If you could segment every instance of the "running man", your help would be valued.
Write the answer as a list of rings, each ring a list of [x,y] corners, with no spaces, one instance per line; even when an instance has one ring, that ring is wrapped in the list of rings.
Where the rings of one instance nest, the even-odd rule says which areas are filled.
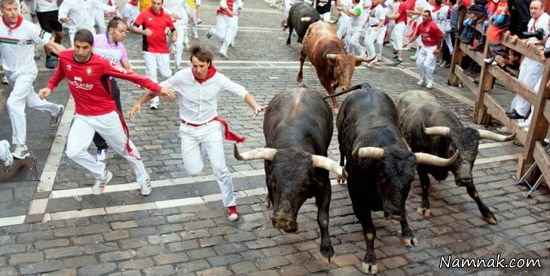
[[[68,135],[66,153],[69,158],[86,169],[94,175],[95,181],[92,190],[94,194],[101,194],[113,175],[106,167],[105,163],[97,161],[87,150],[96,132],[100,134],[111,148],[127,160],[133,168],[140,188],[141,195],[146,196],[150,194],[152,190],[150,179],[137,149],[129,139],[128,130],[123,115],[117,107],[109,86],[105,80],[111,77],[124,79],[142,86],[150,90],[152,95],[159,95],[174,98],[174,94],[171,90],[161,87],[156,83],[145,77],[111,64],[109,60],[93,53],[94,36],[89,30],[83,29],[75,32],[74,48],[59,53],[59,63],[46,88],[41,89],[39,93],[41,98],[46,99],[63,79],[67,79],[69,90],[74,99],[76,107],[75,117]]]
[[[192,67],[179,71],[161,85],[174,89],[177,94],[177,102],[179,113],[181,146],[184,169],[191,175],[199,174],[203,168],[203,159],[200,152],[205,152],[210,162],[222,195],[223,206],[227,208],[228,220],[234,221],[239,218],[237,210],[236,198],[233,188],[232,177],[226,165],[223,144],[223,139],[238,142],[243,142],[244,138],[230,131],[227,121],[218,115],[217,108],[218,96],[220,92],[227,91],[242,99],[252,110],[255,115],[265,109],[258,105],[253,95],[246,91],[244,87],[236,83],[217,71],[212,62],[213,58],[212,52],[199,46],[195,46],[190,50]],[[129,115],[132,117],[140,111],[140,107],[152,97],[149,93],[136,102]]]

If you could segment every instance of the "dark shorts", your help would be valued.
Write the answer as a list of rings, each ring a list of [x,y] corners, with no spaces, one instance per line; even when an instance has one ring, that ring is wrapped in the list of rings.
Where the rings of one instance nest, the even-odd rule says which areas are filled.
[[[62,26],[60,22],[58,20],[58,12],[56,9],[55,11],[41,12],[36,12],[37,18],[41,27],[44,31],[52,33],[53,32],[62,32]]]

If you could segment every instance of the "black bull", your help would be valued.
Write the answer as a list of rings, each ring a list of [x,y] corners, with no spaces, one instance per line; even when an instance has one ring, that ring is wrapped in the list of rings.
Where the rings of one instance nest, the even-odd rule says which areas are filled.
[[[340,165],[344,165],[347,176],[348,188],[354,212],[362,226],[366,244],[366,254],[363,261],[362,270],[366,273],[377,273],[376,257],[374,249],[374,242],[376,234],[370,211],[384,211],[386,216],[400,221],[403,242],[409,246],[415,245],[416,241],[413,232],[409,227],[407,222],[405,204],[415,173],[416,164],[430,164],[440,166],[448,166],[456,160],[456,154],[453,158],[445,159],[422,153],[412,153],[399,132],[397,110],[390,97],[382,92],[372,88],[367,84],[363,84],[360,90],[352,93],[343,101],[337,117],[338,137],[341,157]]]
[[[442,156],[450,156],[458,151],[458,159],[455,165],[443,168],[424,165],[416,167],[422,188],[422,205],[417,211],[426,218],[431,216],[430,204],[428,196],[430,184],[428,174],[432,175],[436,180],[441,181],[447,178],[449,172],[453,173],[457,186],[465,186],[470,197],[474,199],[485,221],[491,224],[497,224],[496,217],[482,201],[479,196],[474,185],[472,174],[472,169],[478,153],[479,139],[489,139],[497,141],[506,141],[512,139],[515,135],[505,136],[487,131],[463,126],[458,117],[446,107],[440,105],[432,95],[423,91],[409,91],[400,95],[397,102],[398,113],[403,115],[400,121],[400,129],[413,151],[419,151]]]
[[[289,30],[288,38],[286,44],[289,45],[291,44],[291,38],[293,30],[295,30],[298,36],[298,43],[301,43],[308,28],[311,24],[321,19],[318,12],[310,5],[303,3],[299,3],[292,6],[289,11],[289,15],[287,21],[287,26]]]
[[[296,232],[298,228],[296,220],[300,208],[308,198],[314,197],[318,212],[317,219],[321,234],[321,254],[330,259],[334,254],[334,250],[331,244],[328,228],[329,224],[329,209],[331,197],[331,189],[329,177],[329,170],[342,176],[342,168],[334,161],[326,157],[333,131],[333,121],[332,112],[320,93],[302,88],[295,91],[278,94],[270,101],[265,114],[263,128],[267,147],[239,153],[235,145],[235,157],[239,160],[265,159],[265,167],[266,183],[268,191],[268,203],[273,207],[272,220],[273,226],[286,232]]]

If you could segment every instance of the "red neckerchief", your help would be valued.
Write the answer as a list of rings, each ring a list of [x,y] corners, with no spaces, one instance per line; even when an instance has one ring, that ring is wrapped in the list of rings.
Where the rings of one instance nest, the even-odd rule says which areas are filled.
[[[11,31],[17,28],[22,24],[23,20],[23,16],[19,15],[15,24],[11,24],[5,21],[5,19],[3,16],[2,19],[3,23],[7,26],[10,31]]]
[[[197,77],[193,71],[192,72],[194,79],[201,84],[210,79],[215,75],[217,71],[213,64],[208,69],[208,71],[206,77],[203,79],[201,79],[197,78]]]

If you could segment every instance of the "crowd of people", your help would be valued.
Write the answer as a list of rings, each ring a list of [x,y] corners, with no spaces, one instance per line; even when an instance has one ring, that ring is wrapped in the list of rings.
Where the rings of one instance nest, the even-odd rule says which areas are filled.
[[[75,102],[75,115],[68,135],[65,153],[69,158],[92,174],[95,180],[91,189],[94,194],[102,194],[114,175],[107,169],[105,158],[108,147],[128,161],[134,170],[141,195],[146,196],[152,192],[151,180],[137,148],[131,141],[120,98],[120,90],[115,79],[123,79],[134,83],[149,91],[131,109],[130,116],[134,117],[140,110],[141,105],[148,102],[151,109],[159,109],[159,96],[177,101],[183,163],[186,171],[193,176],[203,170],[202,152],[206,154],[210,161],[226,207],[229,220],[233,221],[239,219],[231,175],[225,163],[223,140],[242,142],[245,138],[232,132],[227,121],[217,113],[217,95],[224,90],[242,98],[255,114],[264,110],[246,89],[218,72],[213,64],[214,53],[198,44],[191,46],[188,38],[198,38],[197,25],[201,23],[199,16],[200,0],[150,0],[147,7],[142,7],[143,3],[130,0],[123,10],[119,18],[112,2],[104,3],[97,0],[65,0],[59,6],[56,1],[38,0],[30,13],[36,12],[39,25],[24,17],[23,3],[16,0],[0,0],[0,8],[3,20],[0,24],[0,56],[3,69],[8,81],[9,96],[6,104],[13,135],[11,149],[7,141],[0,141],[0,158],[3,166],[10,166],[14,158],[25,159],[30,154],[26,144],[26,107],[50,113],[52,124],[57,125],[64,110],[64,105],[52,103],[46,100],[63,80],[67,80],[68,88]],[[222,0],[217,11],[217,24],[207,34],[208,39],[215,34],[222,42],[220,54],[225,57],[228,47],[234,43],[237,25],[237,18],[243,3],[239,0]],[[146,71],[145,77],[132,71],[124,41],[129,31],[142,35],[142,48]],[[44,46],[46,54],[46,66],[55,68],[46,87],[35,93],[33,85],[38,73],[35,57],[35,45]],[[177,73],[173,74],[170,65],[170,44],[175,45],[176,65]],[[183,68],[182,55],[185,48],[189,49],[191,67]],[[68,29],[70,49],[61,44],[63,26]],[[93,140],[97,149],[96,157],[89,153],[88,148]],[[115,13],[106,25],[104,16]],[[166,80],[159,84],[158,72]],[[99,14],[89,14],[95,10]]]

